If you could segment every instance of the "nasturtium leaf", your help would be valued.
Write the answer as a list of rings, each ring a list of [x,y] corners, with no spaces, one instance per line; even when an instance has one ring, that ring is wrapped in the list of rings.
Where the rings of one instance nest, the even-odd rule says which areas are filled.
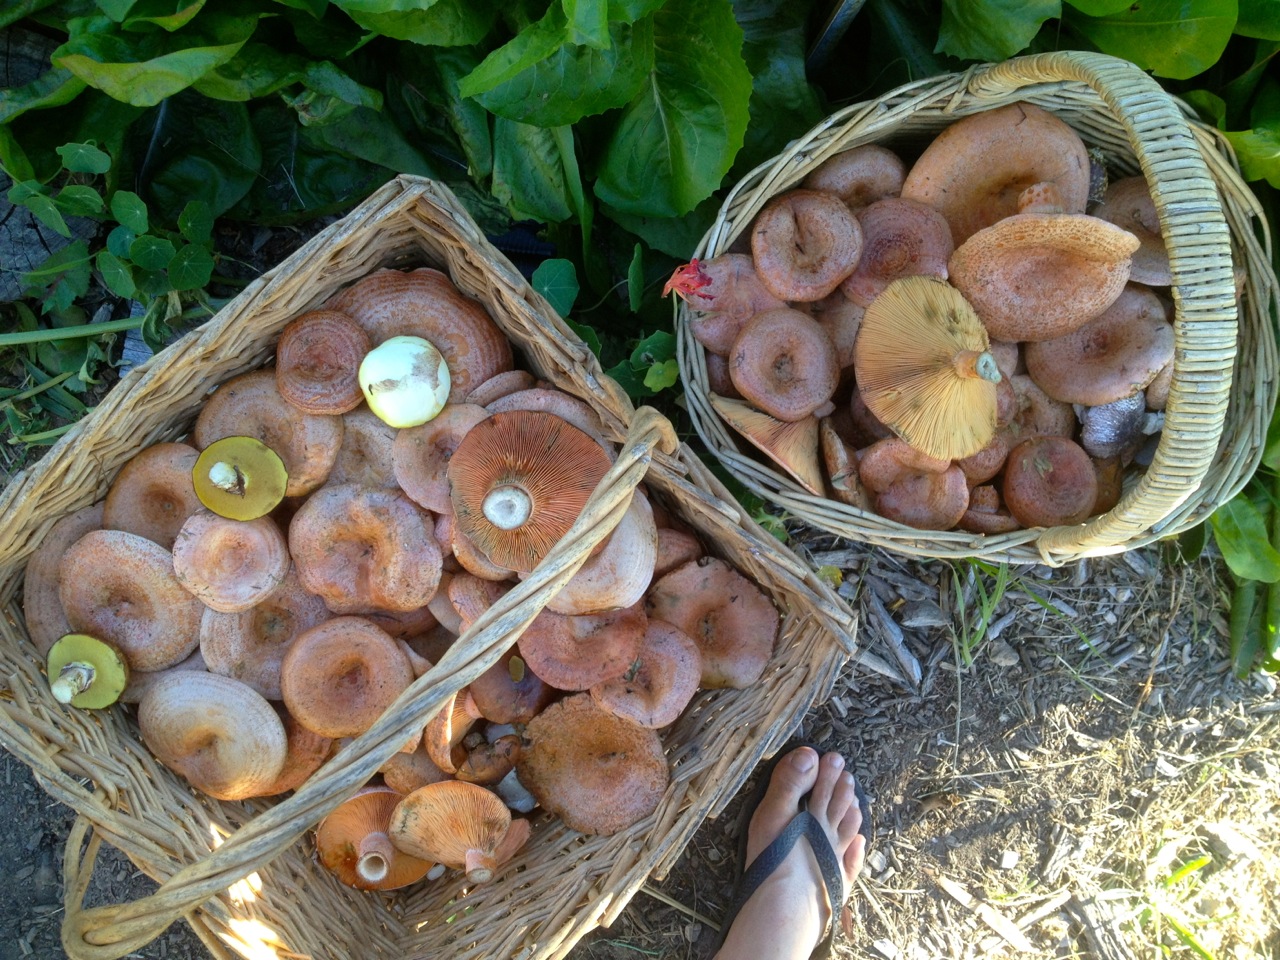
[[[1219,507],[1210,517],[1217,544],[1230,570],[1239,578],[1270,583],[1280,581],[1280,553],[1271,544],[1263,515],[1243,492]]]
[[[172,32],[186,25],[204,8],[206,0],[190,0],[174,9],[175,3],[171,0],[139,0],[132,8],[123,24],[125,30],[138,30],[144,25],[154,25],[168,32]]]
[[[584,45],[603,50],[611,46],[608,28],[608,0],[560,0],[567,20],[567,39],[571,44]]]
[[[432,46],[464,46],[479,43],[488,34],[497,16],[498,4],[478,3],[474,0],[436,0],[428,5],[414,3],[407,9],[390,9],[385,12],[374,12],[370,8],[379,4],[357,4],[341,0],[335,0],[358,25],[381,36]]]
[[[0,124],[7,123],[29,110],[60,106],[73,100],[86,86],[85,82],[64,68],[55,67],[46,71],[32,81],[21,86],[0,89]]]
[[[55,149],[62,160],[64,168],[70,172],[100,174],[106,173],[111,168],[111,157],[92,143],[68,143]]]
[[[1028,45],[1044,21],[1061,14],[1061,0],[943,0],[941,25],[935,51],[970,60],[997,61],[1013,56]]]
[[[201,289],[209,283],[214,266],[212,255],[206,247],[196,244],[186,244],[173,256],[167,267],[170,282],[175,290],[179,291]]]
[[[679,381],[679,370],[678,361],[673,359],[653,363],[646,372],[643,381],[644,386],[655,393],[672,386]]]
[[[654,67],[638,95],[624,108],[601,158],[595,189],[598,199],[619,209],[644,216],[679,216],[693,209],[719,186],[743,142],[749,114],[751,76],[742,57],[743,34],[728,0],[671,0],[654,15]]]
[[[54,199],[55,204],[64,214],[72,216],[92,216],[101,212],[104,207],[103,199],[96,189],[87,185],[73,184],[62,188]]]
[[[561,222],[570,218],[573,213],[561,152],[554,131],[497,117],[494,122],[494,165],[491,188],[494,197],[506,206],[515,219],[534,219],[546,222]]]
[[[106,244],[107,250],[119,258],[126,260],[129,256],[129,250],[133,242],[137,237],[137,233],[127,226],[119,224],[108,233]]]
[[[588,347],[597,358],[601,357],[602,344],[598,332],[589,325],[575,322],[566,318],[566,323],[569,327]]]
[[[1280,40],[1280,0],[1238,0],[1238,16],[1234,33],[1244,36],[1269,40]]]
[[[541,262],[532,274],[532,285],[535,290],[548,300],[553,309],[562,317],[566,317],[570,314],[580,290],[575,268],[572,262],[566,259],[552,258]]]
[[[499,85],[475,96],[478,102],[496,115],[541,126],[571,125],[583,118],[625,105],[637,94],[653,67],[652,20],[647,18],[632,24],[609,24],[610,46],[602,49],[562,42]]]
[[[675,335],[666,331],[657,331],[640,340],[633,350],[630,358],[633,369],[638,371],[647,369],[653,365],[674,359],[677,343]]]
[[[636,242],[632,259],[629,265],[627,283],[629,307],[633,313],[638,312],[641,307],[644,289],[644,265],[642,244]]]
[[[104,284],[113,294],[122,298],[129,299],[135,295],[136,290],[130,265],[108,250],[102,250],[97,255],[95,262]]]
[[[157,271],[167,268],[176,253],[174,244],[168,239],[147,234],[138,237],[130,246],[130,260],[144,270]]]
[[[207,97],[224,100],[245,101],[269,95],[300,80],[308,62],[304,57],[276,49],[265,43],[249,42],[231,60],[211,70],[194,83],[194,89]]]
[[[1063,11],[1064,20],[1103,52],[1129,60],[1160,77],[1186,79],[1202,72],[1218,61],[1233,32],[1237,16],[1237,0],[1141,0],[1120,11],[1106,16],[1089,17],[1068,8]]]
[[[210,71],[233,58],[252,34],[258,20],[256,16],[242,18],[237,32],[225,31],[234,38],[219,43],[192,46],[165,51],[154,34],[122,36],[99,33],[73,37],[51,54],[53,64],[64,68],[113,98],[137,106],[153,106],[190,85]]]
[[[208,244],[212,238],[213,216],[208,204],[204,201],[196,199],[187,203],[178,218],[178,227],[183,236],[192,243],[199,244]]]
[[[62,215],[51,198],[41,193],[34,193],[24,199],[21,203],[42,223],[60,235],[67,238],[71,237],[71,232]]]

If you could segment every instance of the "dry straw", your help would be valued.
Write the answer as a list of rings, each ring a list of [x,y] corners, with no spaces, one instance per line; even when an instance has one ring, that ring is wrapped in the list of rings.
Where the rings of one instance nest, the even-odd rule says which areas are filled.
[[[747,519],[692,451],[676,442],[669,422],[647,408],[636,411],[583,344],[484,237],[447,188],[408,176],[394,181],[248,288],[212,320],[124,378],[93,413],[0,496],[0,712],[0,743],[29,765],[49,792],[80,814],[66,850],[64,946],[73,960],[109,960],[138,949],[184,915],[215,956],[411,958],[562,958],[587,931],[613,920],[649,876],[667,871],[705,817],[720,812],[760,759],[777,750],[813,704],[824,699],[854,641],[851,613],[802,563]],[[219,802],[197,795],[141,745],[131,708],[81,712],[55,702],[22,621],[19,599],[26,560],[59,517],[101,498],[126,459],[151,443],[183,437],[207,395],[218,383],[268,362],[282,327],[344,286],[381,266],[439,266],[466,293],[483,301],[531,370],[592,404],[613,441],[626,443],[575,525],[534,572],[478,620],[434,670],[418,680],[376,723],[291,797],[281,801]],[[538,821],[529,844],[492,883],[470,890],[457,875],[390,894],[361,893],[342,885],[313,860],[310,831],[327,812],[352,793],[456,691],[493,663],[624,514],[635,486],[643,481],[649,494],[771,595],[785,616],[778,652],[760,683],[749,690],[700,693],[682,719],[662,733],[673,780],[655,814],[615,837],[584,837],[545,817]],[[114,845],[161,885],[155,894],[131,903],[85,909],[83,901],[100,841]]]
[[[1143,175],[1149,184],[1169,252],[1175,308],[1176,357],[1163,434],[1152,463],[1110,512],[1079,526],[1029,529],[997,536],[917,530],[810,492],[753,453],[713,410],[703,348],[688,333],[690,308],[681,303],[677,317],[680,368],[694,427],[715,456],[746,486],[806,523],[838,535],[924,557],[980,557],[995,561],[1065,563],[1080,557],[1120,552],[1184,530],[1201,521],[1242,487],[1258,463],[1277,388],[1276,320],[1278,295],[1266,220],[1258,203],[1241,178],[1228,142],[1131,63],[1100,54],[1069,52],[1030,56],[919,81],[836,113],[736,184],[695,255],[707,259],[728,250],[772,196],[794,187],[828,157],[863,144],[878,143],[912,157],[940,131],[961,117],[1022,100],[1049,110],[1074,128],[1088,145],[1103,151],[1112,176]],[[1238,321],[1232,255],[1246,276]]]

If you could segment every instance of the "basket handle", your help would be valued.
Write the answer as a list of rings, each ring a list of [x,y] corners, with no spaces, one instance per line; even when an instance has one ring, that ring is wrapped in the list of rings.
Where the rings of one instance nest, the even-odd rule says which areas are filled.
[[[598,485],[574,525],[531,574],[470,625],[434,668],[407,688],[370,729],[340,751],[289,798],[247,822],[214,851],[177,871],[151,895],[129,903],[86,908],[82,904],[94,858],[80,856],[85,828],[73,831],[64,857],[65,913],[62,929],[63,946],[71,960],[117,960],[151,942],[171,924],[292,847],[303,834],[361,787],[455,691],[471,682],[493,664],[619,522],[628,509],[634,489],[643,480],[655,449],[674,455],[680,444],[671,424],[652,407],[638,408],[616,461]],[[90,840],[90,854],[97,852]]]

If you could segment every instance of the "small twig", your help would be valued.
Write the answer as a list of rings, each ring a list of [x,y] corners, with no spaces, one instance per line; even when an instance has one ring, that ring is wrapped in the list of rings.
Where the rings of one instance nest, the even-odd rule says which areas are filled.
[[[641,886],[640,891],[661,902],[698,922],[710,927],[718,932],[720,928],[719,924],[657,889],[646,884]]]
[[[957,883],[939,875],[934,878],[938,886],[951,897],[971,911],[989,927],[1016,949],[1025,952],[1036,952],[1036,947],[1027,938],[1017,926],[989,905],[978,900]]]

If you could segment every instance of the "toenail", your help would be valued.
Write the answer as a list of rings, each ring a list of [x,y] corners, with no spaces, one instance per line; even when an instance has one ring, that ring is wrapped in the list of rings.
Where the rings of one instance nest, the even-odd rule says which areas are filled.
[[[815,761],[814,754],[809,749],[801,749],[796,752],[792,760],[793,766],[802,773],[806,773],[812,769]]]
[[[832,766],[838,770],[844,767],[844,758],[840,755],[836,754],[832,760]]]
[[[854,781],[854,775],[850,772],[847,771],[842,774],[842,779],[847,785],[852,785]]]

